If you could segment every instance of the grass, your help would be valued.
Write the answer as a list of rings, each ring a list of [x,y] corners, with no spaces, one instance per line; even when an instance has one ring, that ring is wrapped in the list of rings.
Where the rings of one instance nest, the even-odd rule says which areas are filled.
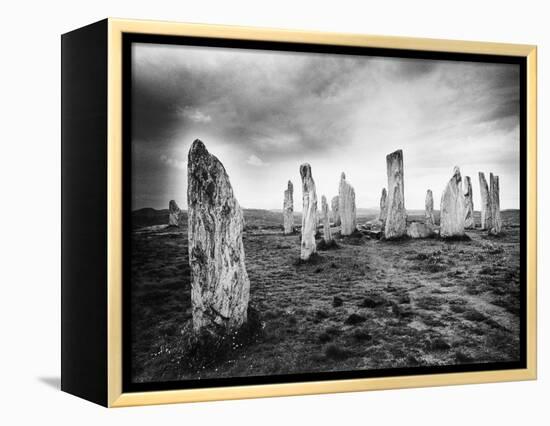
[[[335,250],[339,248],[339,246],[335,240],[330,240],[328,243],[323,239],[317,243],[317,250],[323,251],[330,250]]]
[[[353,356],[353,352],[349,350],[340,347],[334,344],[329,344],[325,349],[325,356],[330,359],[335,360],[344,360],[352,356]]]
[[[283,236],[278,214],[245,211],[247,226],[243,238],[246,254],[246,265],[251,284],[251,304],[258,314],[257,331],[250,338],[191,345],[188,325],[191,319],[190,283],[185,222],[181,228],[146,230],[132,234],[131,348],[132,352],[132,376],[134,381],[170,380],[371,369],[517,360],[519,356],[519,228],[511,226],[518,223],[514,212],[503,212],[506,234],[498,239],[488,237],[484,231],[467,231],[472,240],[450,242],[438,239],[390,241],[371,239],[366,236],[336,237],[338,249],[324,251],[306,262],[299,262],[300,244],[299,235]]]

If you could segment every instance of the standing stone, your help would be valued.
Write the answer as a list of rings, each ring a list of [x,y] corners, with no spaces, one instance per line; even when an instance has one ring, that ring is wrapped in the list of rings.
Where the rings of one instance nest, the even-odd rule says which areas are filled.
[[[245,256],[242,238],[244,223],[242,211],[235,197],[227,174],[221,162],[208,152],[204,144],[198,139],[192,143],[188,158],[188,225],[189,259],[192,280],[191,289],[193,328],[197,334],[207,333],[216,336],[222,336],[235,331],[247,321],[250,283],[245,266]]]
[[[434,231],[432,226],[425,223],[413,222],[408,225],[407,230],[407,236],[414,239],[424,238],[428,238],[434,235]]]
[[[335,226],[340,226],[341,222],[340,223],[339,208],[339,198],[338,196],[334,196],[331,200],[332,219]]]
[[[406,224],[407,214],[405,209],[404,194],[404,179],[403,156],[402,150],[398,150],[386,156],[387,167],[388,187],[387,217],[385,227],[385,238],[388,239],[398,238],[406,234]]]
[[[179,222],[181,213],[181,211],[177,204],[174,200],[170,200],[169,203],[169,226],[175,226],[175,227],[179,226]]]
[[[491,203],[490,199],[489,188],[483,172],[479,172],[479,178],[481,198],[481,230],[490,230],[492,225],[491,208]]]
[[[426,194],[425,205],[425,224],[432,227],[435,226],[434,205],[432,189],[428,189]]]
[[[497,235],[501,233],[502,223],[500,211],[500,205],[499,182],[499,176],[495,176],[490,172],[490,198],[491,212],[492,222],[490,230],[490,234]]]
[[[464,191],[465,211],[465,215],[464,224],[465,229],[474,229],[475,227],[474,213],[473,196],[472,189],[471,180],[469,176],[465,176],[465,180],[464,182],[465,186]]]
[[[464,212],[465,208],[464,195],[462,189],[462,180],[459,168],[455,166],[452,177],[446,187],[441,198],[440,217],[440,234],[441,238],[460,237],[464,235]]]
[[[329,218],[329,210],[327,201],[325,196],[323,194],[322,199],[322,210],[321,217],[323,228],[323,238],[325,242],[325,243],[329,243],[332,239]]]
[[[293,197],[293,184],[289,179],[287,186],[287,188],[284,192],[283,220],[283,225],[284,229],[283,232],[285,235],[294,234]]]
[[[316,253],[316,244],[315,239],[317,220],[317,199],[315,183],[312,177],[311,166],[306,163],[300,166],[300,173],[302,181],[303,201],[301,239],[301,249],[300,258],[303,260],[308,260],[312,255]]]
[[[379,221],[385,222],[387,217],[387,193],[386,188],[383,188],[381,193],[380,204],[380,210],[378,218]]]
[[[339,206],[338,210],[341,223],[341,235],[351,235],[356,229],[356,216],[355,193],[354,188],[346,182],[345,172],[342,172],[339,188]]]

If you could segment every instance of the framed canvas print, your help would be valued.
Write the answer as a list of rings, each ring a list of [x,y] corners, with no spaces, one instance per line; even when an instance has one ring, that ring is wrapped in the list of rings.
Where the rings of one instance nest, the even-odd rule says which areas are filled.
[[[525,45],[401,38],[109,19],[62,35],[62,389],[105,406],[116,406],[536,379],[536,47]]]

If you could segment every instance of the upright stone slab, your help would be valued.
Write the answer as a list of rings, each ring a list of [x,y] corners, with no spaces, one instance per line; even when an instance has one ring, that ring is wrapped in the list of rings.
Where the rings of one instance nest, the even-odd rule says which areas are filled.
[[[300,258],[303,260],[308,260],[316,251],[316,244],[315,239],[317,220],[317,198],[315,184],[312,176],[311,167],[309,164],[305,163],[300,166],[300,174],[302,181],[303,202],[302,217],[301,240],[301,249]]]
[[[329,217],[329,209],[327,201],[325,196],[323,194],[322,199],[322,203],[321,218],[323,229],[323,238],[326,243],[329,243],[332,239]]]
[[[387,193],[386,188],[383,188],[381,193],[380,204],[380,209],[378,219],[380,221],[385,222],[387,218],[387,207],[388,209],[387,202]]]
[[[169,203],[169,221],[168,225],[171,226],[179,226],[179,223],[181,212],[180,208],[174,200],[170,200]]]
[[[455,167],[452,176],[445,189],[441,198],[440,217],[440,237],[445,238],[460,237],[464,235],[464,213],[465,207],[464,196],[462,188],[462,180],[459,167]]]
[[[398,150],[386,156],[387,167],[388,187],[387,217],[384,231],[386,239],[392,239],[401,237],[406,234],[406,224],[407,214],[405,209],[404,192],[404,179],[403,156],[402,150]]]
[[[435,226],[434,205],[432,189],[428,189],[426,194],[425,203],[425,224],[432,227]]]
[[[464,225],[465,229],[474,229],[475,227],[474,213],[473,196],[472,189],[471,180],[469,176],[465,176],[464,183],[464,192],[465,210],[465,214]]]
[[[339,213],[341,224],[341,235],[351,235],[356,229],[356,216],[355,193],[354,189],[351,185],[347,183],[345,173],[342,172],[339,188]]]
[[[283,232],[285,235],[294,234],[294,219],[293,212],[294,214],[293,203],[293,184],[289,179],[287,186],[287,188],[284,192],[283,218]]]
[[[331,200],[332,220],[335,226],[340,226],[341,222],[340,223],[339,208],[339,198],[338,196],[334,196]]]
[[[490,172],[490,195],[491,215],[492,221],[490,231],[491,234],[496,235],[500,234],[502,226],[502,223],[500,209],[499,177],[494,175]]]
[[[491,201],[490,200],[489,188],[483,172],[479,172],[479,178],[481,201],[481,230],[490,230],[492,225]]]
[[[433,236],[434,232],[433,227],[425,223],[413,222],[408,225],[407,230],[407,236],[414,239],[427,238]]]
[[[244,223],[242,211],[235,197],[227,174],[221,162],[208,152],[204,144],[198,138],[192,144],[188,157],[188,224],[189,258],[192,279],[191,292],[193,328],[196,333],[206,333],[217,336],[233,332],[243,325],[247,320],[247,313],[250,283],[245,266],[245,256],[242,238]]]

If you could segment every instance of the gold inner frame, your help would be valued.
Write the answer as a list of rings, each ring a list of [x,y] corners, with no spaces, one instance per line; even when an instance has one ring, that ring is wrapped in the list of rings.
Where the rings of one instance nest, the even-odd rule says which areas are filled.
[[[536,146],[537,130],[537,46],[527,45],[414,38],[345,34],[229,26],[114,19],[109,17],[108,26],[108,305],[108,403],[109,407],[283,396],[404,388],[527,380],[536,380],[536,350],[537,328],[536,292],[537,274],[537,150]],[[365,46],[382,48],[515,56],[527,58],[527,283],[527,368],[521,369],[421,375],[274,384],[124,393],[122,391],[122,111],[122,33],[132,33],[288,42],[349,46]]]

